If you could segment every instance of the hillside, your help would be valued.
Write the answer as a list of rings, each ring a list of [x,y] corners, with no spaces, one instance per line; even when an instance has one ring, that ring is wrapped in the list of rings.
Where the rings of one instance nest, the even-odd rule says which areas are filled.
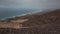
[[[56,10],[46,13],[42,14],[39,13],[27,15],[19,17],[9,19],[1,21],[0,22],[0,34],[60,34],[60,9]],[[1,26],[1,24],[2,24],[2,25]],[[9,25],[8,26],[8,24],[9,24]]]

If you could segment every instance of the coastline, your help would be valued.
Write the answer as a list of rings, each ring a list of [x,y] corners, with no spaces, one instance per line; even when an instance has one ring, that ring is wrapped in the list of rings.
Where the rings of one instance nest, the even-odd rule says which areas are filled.
[[[14,16],[8,17],[7,17],[0,19],[1,20],[11,19],[12,18],[19,17],[27,15],[34,14],[41,13],[42,14],[47,13],[51,11],[51,12],[55,10],[58,10],[56,9],[46,9],[42,10],[41,8],[41,10],[39,9],[31,12],[30,12],[23,14]]]
[[[15,16],[8,17],[0,19],[1,20],[11,19],[12,18],[19,17],[32,14],[35,14],[39,12],[42,12],[44,10],[39,10],[37,11],[38,10],[31,12],[24,14],[19,15]]]
[[[46,33],[49,34],[49,32],[53,34],[53,33],[60,33],[60,9],[59,10],[54,10],[53,12],[45,13],[46,14],[38,15],[38,13],[37,14],[35,13],[35,14],[30,14],[31,15],[21,16],[21,17],[17,17],[13,19],[12,17],[10,20],[7,19],[7,20],[4,21],[0,21],[0,30],[1,32],[0,33],[4,33],[5,34],[5,33],[12,33],[13,34],[13,33],[18,33],[19,34],[21,33],[21,34],[26,34],[29,33],[30,34],[32,32],[32,34],[35,34],[35,31],[37,34],[41,34],[41,32],[44,34],[45,33],[46,34]],[[2,32],[5,31],[5,32]],[[9,30],[7,31],[7,30]],[[33,32],[32,31],[33,31]],[[38,33],[37,32],[38,32]]]

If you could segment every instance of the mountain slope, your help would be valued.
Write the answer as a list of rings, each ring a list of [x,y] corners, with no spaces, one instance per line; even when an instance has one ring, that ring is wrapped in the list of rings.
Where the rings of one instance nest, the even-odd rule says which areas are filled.
[[[24,20],[25,19],[29,19],[27,21],[23,22],[21,22],[22,25],[22,28],[17,29],[13,28],[0,28],[0,33],[1,33],[5,34],[3,33],[10,34],[14,34],[12,33],[17,34],[60,34],[60,9],[56,10],[55,10],[51,12],[45,13],[40,15],[39,13],[35,14],[25,15],[26,16],[17,17],[15,18],[2,21],[0,22],[4,23],[7,22],[5,23],[10,23],[14,24],[16,22],[17,23],[20,25],[20,22],[19,23],[16,21],[20,19],[20,21],[23,19]],[[11,22],[13,19],[15,22]],[[24,27],[28,27],[29,28],[24,28]],[[3,32],[4,31],[6,32]]]

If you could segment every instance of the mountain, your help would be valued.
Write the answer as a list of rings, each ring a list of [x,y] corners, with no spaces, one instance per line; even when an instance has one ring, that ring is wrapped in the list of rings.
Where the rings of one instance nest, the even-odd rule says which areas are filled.
[[[1,19],[0,24],[0,33],[3,34],[14,34],[12,33],[17,34],[60,34],[60,9],[56,10],[49,12],[45,12],[44,14],[44,10],[41,15],[41,12],[33,14],[31,14],[23,16],[13,18],[5,20],[2,21]],[[1,24],[2,24],[2,25],[1,26]]]

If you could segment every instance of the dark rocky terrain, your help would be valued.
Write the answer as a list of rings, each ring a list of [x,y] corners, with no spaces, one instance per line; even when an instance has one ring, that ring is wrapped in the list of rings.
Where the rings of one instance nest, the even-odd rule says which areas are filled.
[[[11,18],[12,19],[4,20],[4,21],[0,21],[1,22],[3,23],[3,22],[11,23],[11,20],[18,20],[18,19],[29,19],[26,21],[22,23],[21,23],[22,24],[22,27],[29,27],[29,28],[20,28],[20,29],[15,29],[15,28],[0,28],[0,34],[60,34],[60,9],[49,12],[48,13],[45,13],[41,15],[38,12],[37,14],[25,15],[26,16],[16,17],[16,18]],[[20,23],[19,24],[20,24]]]

